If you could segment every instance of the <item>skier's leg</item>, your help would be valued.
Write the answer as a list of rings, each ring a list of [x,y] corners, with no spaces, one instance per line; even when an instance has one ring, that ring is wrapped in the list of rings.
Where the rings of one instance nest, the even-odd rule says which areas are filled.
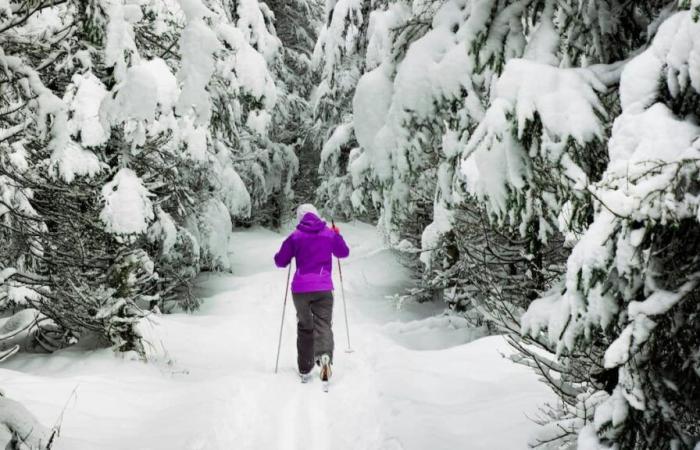
[[[313,367],[314,361],[314,324],[312,311],[310,305],[310,299],[314,298],[308,294],[302,293],[293,294],[293,299],[297,314],[297,341],[298,363],[299,373],[304,374],[310,372]]]
[[[320,293],[311,303],[311,309],[313,313],[314,327],[314,353],[317,358],[326,353],[332,360],[334,347],[334,342],[332,329],[333,295],[332,291]]]

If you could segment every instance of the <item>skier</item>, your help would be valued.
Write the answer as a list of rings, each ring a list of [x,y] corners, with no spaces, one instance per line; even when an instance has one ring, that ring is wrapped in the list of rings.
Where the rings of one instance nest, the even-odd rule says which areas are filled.
[[[303,204],[298,207],[296,212],[298,223],[296,230],[287,237],[274,259],[276,266],[281,268],[289,265],[292,259],[296,257],[296,268],[292,283],[292,294],[298,320],[297,333],[298,370],[303,384],[310,380],[314,362],[321,367],[320,378],[325,384],[330,380],[334,345],[332,329],[333,292],[332,273],[332,257],[344,258],[349,255],[349,249],[341,235],[339,229],[334,225],[329,228],[319,215],[315,207],[310,204]]]

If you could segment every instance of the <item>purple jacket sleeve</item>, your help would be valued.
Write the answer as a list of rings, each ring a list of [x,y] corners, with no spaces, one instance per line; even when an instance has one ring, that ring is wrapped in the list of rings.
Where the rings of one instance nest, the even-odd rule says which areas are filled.
[[[281,268],[288,266],[294,256],[294,245],[292,240],[292,236],[289,236],[283,243],[280,249],[276,255],[275,253],[274,259],[276,266]]]
[[[349,256],[350,251],[346,243],[343,238],[340,234],[336,234],[334,238],[333,247],[332,251],[333,255],[339,258],[344,258]]]

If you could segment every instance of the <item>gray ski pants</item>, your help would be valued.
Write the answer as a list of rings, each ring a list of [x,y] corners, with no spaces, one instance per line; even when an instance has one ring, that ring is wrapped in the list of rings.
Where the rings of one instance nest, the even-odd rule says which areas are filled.
[[[329,355],[332,361],[334,345],[332,329],[333,295],[332,291],[318,291],[320,292],[293,293],[293,299],[297,314],[297,338],[298,366],[300,373],[308,373],[313,367],[316,358],[325,353]]]

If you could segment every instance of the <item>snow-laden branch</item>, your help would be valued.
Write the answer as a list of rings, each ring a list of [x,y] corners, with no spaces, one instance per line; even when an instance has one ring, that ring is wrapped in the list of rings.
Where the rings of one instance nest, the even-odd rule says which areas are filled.
[[[51,434],[50,430],[43,426],[29,410],[18,402],[0,395],[0,445],[4,448],[25,448],[29,450],[50,450],[49,442]]]

